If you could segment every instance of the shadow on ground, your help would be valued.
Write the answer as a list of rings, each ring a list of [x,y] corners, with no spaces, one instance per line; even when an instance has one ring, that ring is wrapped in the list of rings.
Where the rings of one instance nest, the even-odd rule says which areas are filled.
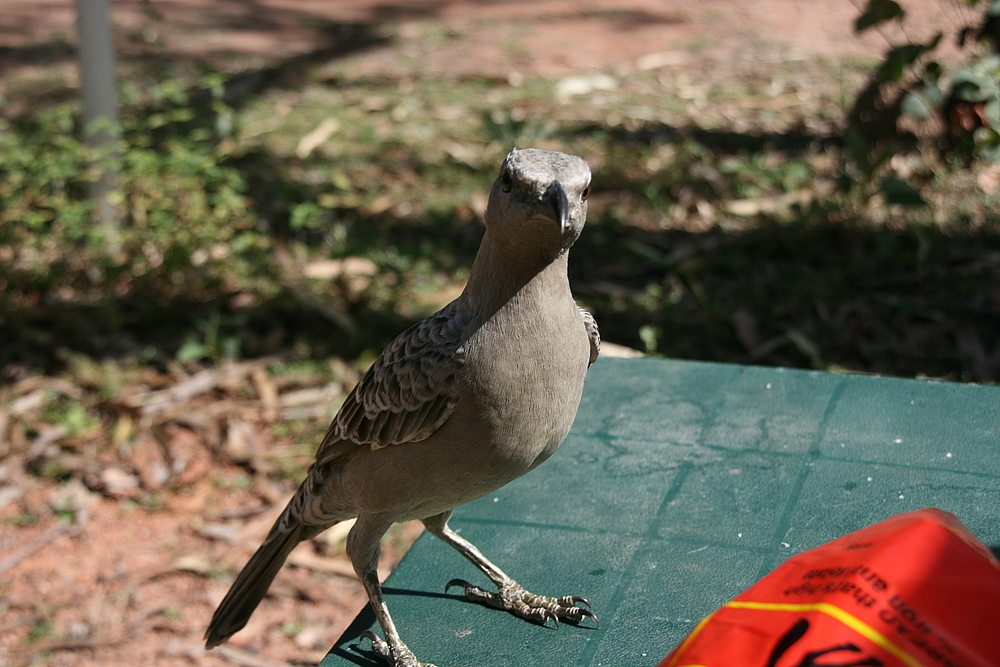
[[[984,382],[1000,380],[1000,237],[998,219],[982,228],[945,232],[929,225],[896,230],[842,218],[835,207],[818,201],[781,219],[761,217],[741,231],[648,231],[597,211],[573,253],[571,275],[577,297],[595,312],[605,339],[668,357],[931,377]],[[172,358],[191,333],[214,327],[213,337],[230,337],[247,357],[306,349],[310,355],[352,357],[380,348],[412,321],[385,299],[359,298],[337,305],[357,327],[353,331],[340,325],[288,286],[250,306],[241,306],[224,288],[179,301],[151,291],[118,296],[108,293],[86,304],[60,298],[43,284],[16,286],[31,297],[14,302],[0,295],[0,315],[5,337],[0,364],[8,378],[36,369],[56,371],[73,352],[100,357]],[[388,248],[401,255],[432,262],[451,272],[471,264],[480,233],[477,222],[455,223],[461,217],[438,213],[416,220],[342,209],[361,233],[351,241],[352,254],[363,256]],[[295,177],[297,163],[261,148],[230,157],[226,165],[238,169],[275,248],[292,238],[318,246],[323,232],[292,230],[287,214],[294,205],[317,197],[317,187]],[[311,67],[388,43],[374,24],[324,24],[325,45],[313,51],[228,77],[222,100],[236,109],[270,90],[304,85]],[[783,133],[745,134],[652,124],[636,132],[594,125],[572,128],[571,133],[603,136],[618,156],[654,140],[667,143],[693,139],[710,151],[756,153],[775,148],[795,152],[811,146],[832,147],[837,139],[793,129]],[[612,166],[595,173],[595,197],[646,197],[649,185]],[[192,121],[163,126],[159,136],[188,134],[214,125],[213,97],[203,90],[192,95],[197,113]],[[16,60],[67,58],[64,44],[7,51]],[[493,175],[482,175],[483,192]],[[432,252],[420,239],[434,239]],[[712,205],[710,187],[701,193]]]
[[[817,205],[794,222],[763,220],[749,231],[649,232],[595,216],[571,255],[571,277],[577,298],[595,311],[605,339],[669,357],[767,365],[855,371],[985,382],[1000,379],[1000,235],[983,229],[946,234],[934,227],[874,228],[830,219],[830,212]],[[413,321],[384,303],[358,299],[345,310],[359,329],[347,332],[293,292],[288,290],[250,308],[235,307],[231,294],[219,293],[193,302],[164,301],[157,294],[137,294],[121,299],[108,296],[95,305],[66,303],[43,293],[34,305],[13,310],[0,298],[6,341],[1,355],[3,365],[58,367],[67,350],[101,356],[126,356],[151,347],[170,359],[190,332],[203,330],[206,322],[215,322],[216,336],[235,336],[244,355],[273,354],[305,345],[312,355],[354,357],[367,350],[377,350]],[[390,245],[405,253],[424,253],[414,237],[442,238],[456,235],[449,220],[426,221],[418,231],[382,216],[359,223],[373,231],[368,249]],[[446,260],[453,267],[470,265],[477,243],[476,223],[469,223],[464,243],[451,243]]]

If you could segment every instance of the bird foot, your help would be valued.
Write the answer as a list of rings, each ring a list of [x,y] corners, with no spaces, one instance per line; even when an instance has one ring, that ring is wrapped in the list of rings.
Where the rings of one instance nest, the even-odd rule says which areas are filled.
[[[515,582],[510,585],[500,587],[499,593],[489,592],[461,579],[454,579],[447,584],[446,591],[453,586],[464,587],[466,599],[488,606],[503,610],[530,621],[544,625],[551,619],[557,628],[560,620],[579,625],[586,617],[592,619],[599,629],[600,624],[596,615],[589,609],[590,605],[586,599],[579,596],[568,596],[556,598],[531,593]]]
[[[366,631],[362,633],[361,637],[370,639],[372,643],[372,652],[380,659],[391,667],[436,667],[432,664],[419,662],[414,655],[405,644],[400,643],[395,648],[380,638],[374,632]]]

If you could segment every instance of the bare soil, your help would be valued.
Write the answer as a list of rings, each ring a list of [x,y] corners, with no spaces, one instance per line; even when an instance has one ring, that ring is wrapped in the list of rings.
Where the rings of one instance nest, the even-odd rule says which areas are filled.
[[[302,545],[246,628],[225,648],[205,652],[200,636],[234,574],[260,542],[294,484],[272,482],[275,463],[285,451],[293,458],[298,444],[275,434],[294,392],[311,387],[267,387],[246,368],[240,378],[212,381],[191,396],[172,396],[169,407],[151,416],[136,399],[190,383],[183,375],[137,382],[107,404],[109,410],[147,423],[111,437],[123,442],[140,432],[125,463],[110,458],[95,468],[80,461],[102,461],[100,452],[87,452],[86,439],[33,429],[48,403],[73,391],[54,380],[30,378],[5,389],[0,402],[0,586],[0,667],[28,665],[254,665],[315,664],[366,602],[339,544],[343,532]],[[879,55],[887,43],[877,32],[857,38],[850,27],[860,10],[853,2],[820,0],[663,0],[401,1],[389,4],[371,0],[116,0],[112,13],[121,67],[158,59],[211,63],[232,70],[261,68],[304,55],[329,52],[355,76],[388,76],[418,80],[423,75],[564,76],[652,67],[661,62],[683,63],[723,78],[729,66],[750,59],[763,62]],[[9,93],[25,83],[73,93],[77,84],[73,4],[65,0],[3,0],[0,15],[0,83],[8,92],[7,105],[27,104]],[[908,37],[929,37],[932,25],[962,23],[967,15],[959,2],[909,1]],[[387,573],[421,530],[407,525],[387,541],[382,565]],[[310,417],[320,430],[346,387],[336,386],[318,394]],[[41,474],[44,465],[64,465],[73,475]]]

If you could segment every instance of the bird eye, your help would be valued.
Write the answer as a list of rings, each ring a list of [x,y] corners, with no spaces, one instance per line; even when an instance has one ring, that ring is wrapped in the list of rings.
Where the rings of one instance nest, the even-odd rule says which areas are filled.
[[[585,202],[588,198],[590,193],[590,186],[588,185],[583,191],[581,195],[581,200]]]
[[[504,170],[501,175],[501,187],[502,191],[506,193],[511,191],[513,183],[512,178],[508,170]]]

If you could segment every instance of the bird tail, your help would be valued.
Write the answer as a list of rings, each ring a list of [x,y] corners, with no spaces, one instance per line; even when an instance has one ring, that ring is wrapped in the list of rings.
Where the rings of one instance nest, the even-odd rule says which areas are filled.
[[[206,648],[210,649],[223,643],[232,635],[244,627],[251,615],[265,595],[271,583],[291,551],[299,542],[312,536],[317,532],[313,527],[303,524],[300,520],[296,501],[301,493],[301,488],[271,529],[266,539],[250,559],[238,576],[227,594],[215,612],[205,634]]]

